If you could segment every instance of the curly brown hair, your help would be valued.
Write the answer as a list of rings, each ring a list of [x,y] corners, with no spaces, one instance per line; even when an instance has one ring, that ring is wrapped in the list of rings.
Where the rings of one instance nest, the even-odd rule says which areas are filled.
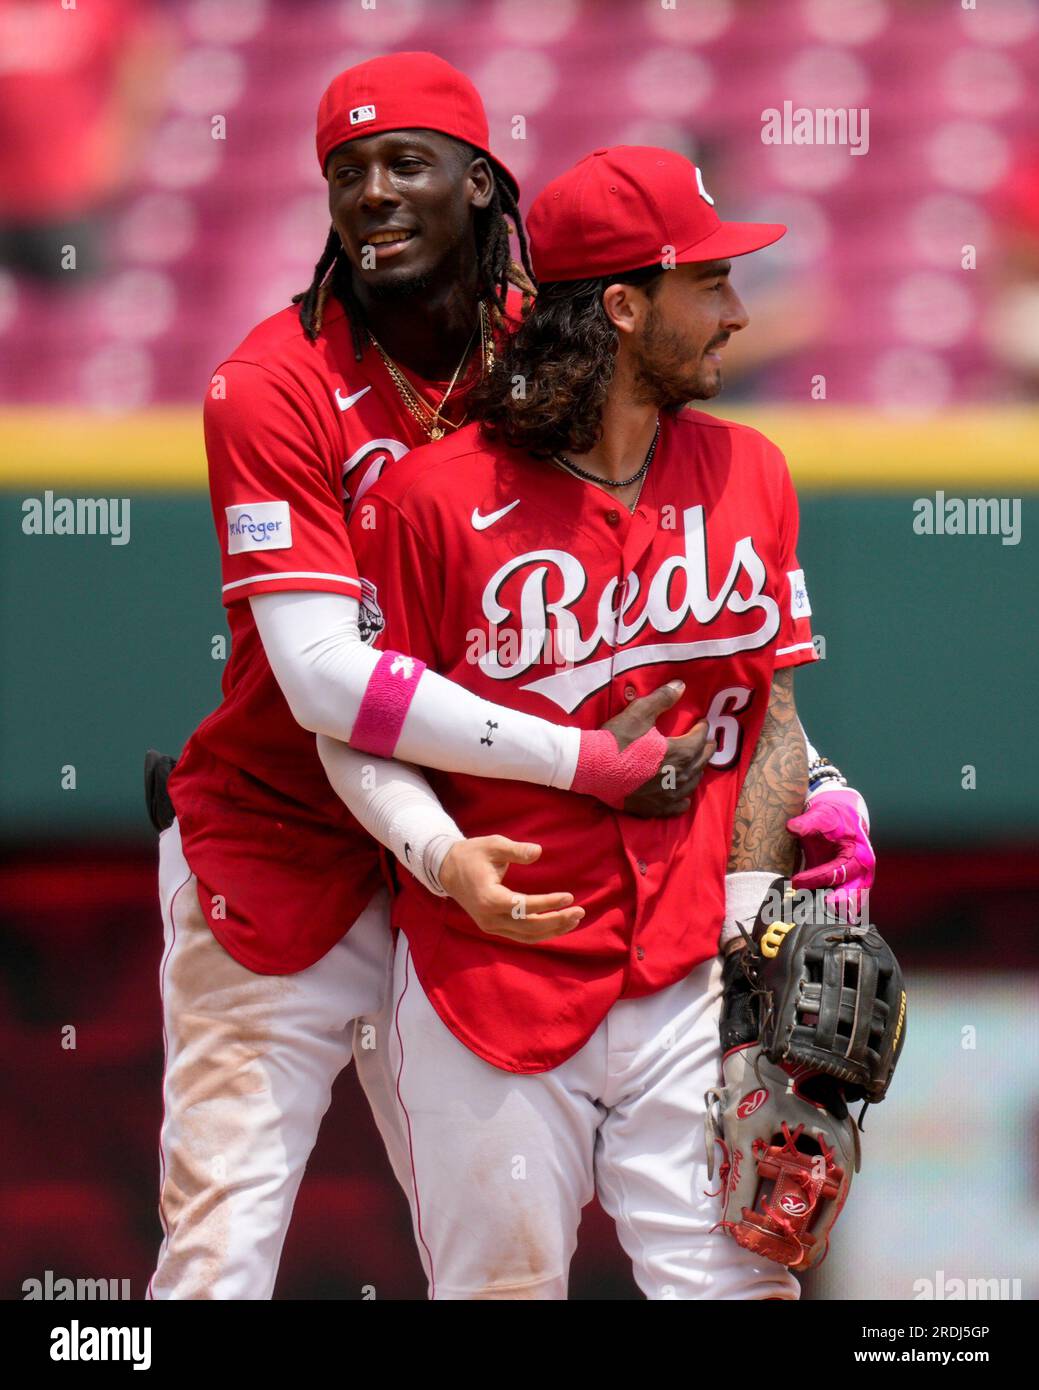
[[[618,336],[603,307],[602,296],[608,285],[620,283],[644,287],[651,298],[656,292],[664,269],[657,265],[615,275],[578,281],[550,282],[539,285],[535,302],[516,333],[504,343],[494,367],[472,395],[472,415],[481,420],[488,435],[542,458],[561,452],[587,453],[600,438],[604,403],[615,367]]]

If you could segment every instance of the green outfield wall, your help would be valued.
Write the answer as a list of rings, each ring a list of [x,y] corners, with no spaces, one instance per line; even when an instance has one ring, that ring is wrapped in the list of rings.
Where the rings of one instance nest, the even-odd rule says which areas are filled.
[[[916,471],[911,454],[866,487],[861,477],[834,490],[799,474],[795,454],[788,448],[802,503],[800,558],[807,574],[815,631],[825,642],[825,660],[798,675],[797,701],[815,745],[838,761],[868,798],[880,833],[909,841],[942,844],[1039,832],[1039,744],[1032,729],[1039,678],[1036,618],[1039,587],[1033,529],[1039,517],[1035,479],[1013,475],[1013,452],[1002,476],[963,472],[944,488],[948,495],[1019,498],[1019,542],[1005,545],[999,535],[926,535],[913,531],[919,498],[932,498],[944,475],[927,465],[909,488],[891,485]],[[224,665],[214,638],[226,635],[215,540],[197,457],[183,476],[153,476],[143,488],[121,451],[108,470],[96,459],[89,476],[63,476],[50,455],[39,468],[9,468],[0,501],[3,614],[0,624],[0,828],[9,842],[40,843],[64,837],[147,838],[141,790],[141,754],[150,745],[176,752],[197,722],[216,704]],[[49,488],[74,496],[131,498],[128,543],[112,544],[109,536],[24,534],[24,503]]]

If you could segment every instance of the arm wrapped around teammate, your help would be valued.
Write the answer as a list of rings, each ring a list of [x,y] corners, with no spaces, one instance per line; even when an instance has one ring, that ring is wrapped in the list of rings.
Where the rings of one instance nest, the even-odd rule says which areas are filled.
[[[253,596],[250,603],[266,656],[294,717],[306,730],[348,743],[367,753],[435,769],[520,781],[579,791],[620,809],[627,798],[658,782],[662,769],[673,761],[682,769],[692,756],[685,746],[689,739],[667,739],[653,727],[652,719],[675,703],[679,695],[666,686],[639,729],[627,738],[611,730],[589,731],[554,723],[482,698],[403,653],[376,650],[369,644],[384,625],[370,585],[365,603],[337,594],[294,591]],[[679,791],[663,792],[657,787],[655,814],[666,813],[680,798]]]

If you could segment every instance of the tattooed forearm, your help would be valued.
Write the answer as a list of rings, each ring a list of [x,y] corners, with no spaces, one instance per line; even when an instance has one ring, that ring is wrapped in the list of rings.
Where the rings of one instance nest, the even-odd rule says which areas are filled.
[[[807,762],[804,735],[795,710],[792,668],[776,672],[771,690],[769,706],[760,737],[737,804],[728,871],[774,870],[791,875],[797,864],[797,841],[786,829],[786,821],[802,811],[807,790]]]

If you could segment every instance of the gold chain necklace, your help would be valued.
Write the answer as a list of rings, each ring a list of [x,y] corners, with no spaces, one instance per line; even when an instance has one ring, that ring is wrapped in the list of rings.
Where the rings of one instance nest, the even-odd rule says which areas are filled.
[[[477,331],[475,327],[445,392],[435,408],[416,392],[402,372],[369,331],[369,336],[408,410],[423,427],[432,441],[443,439],[447,428],[458,429],[467,421],[468,412],[458,424],[441,417],[470,353]],[[481,340],[481,376],[494,365],[494,349],[486,304],[482,300],[479,306],[478,324]]]

